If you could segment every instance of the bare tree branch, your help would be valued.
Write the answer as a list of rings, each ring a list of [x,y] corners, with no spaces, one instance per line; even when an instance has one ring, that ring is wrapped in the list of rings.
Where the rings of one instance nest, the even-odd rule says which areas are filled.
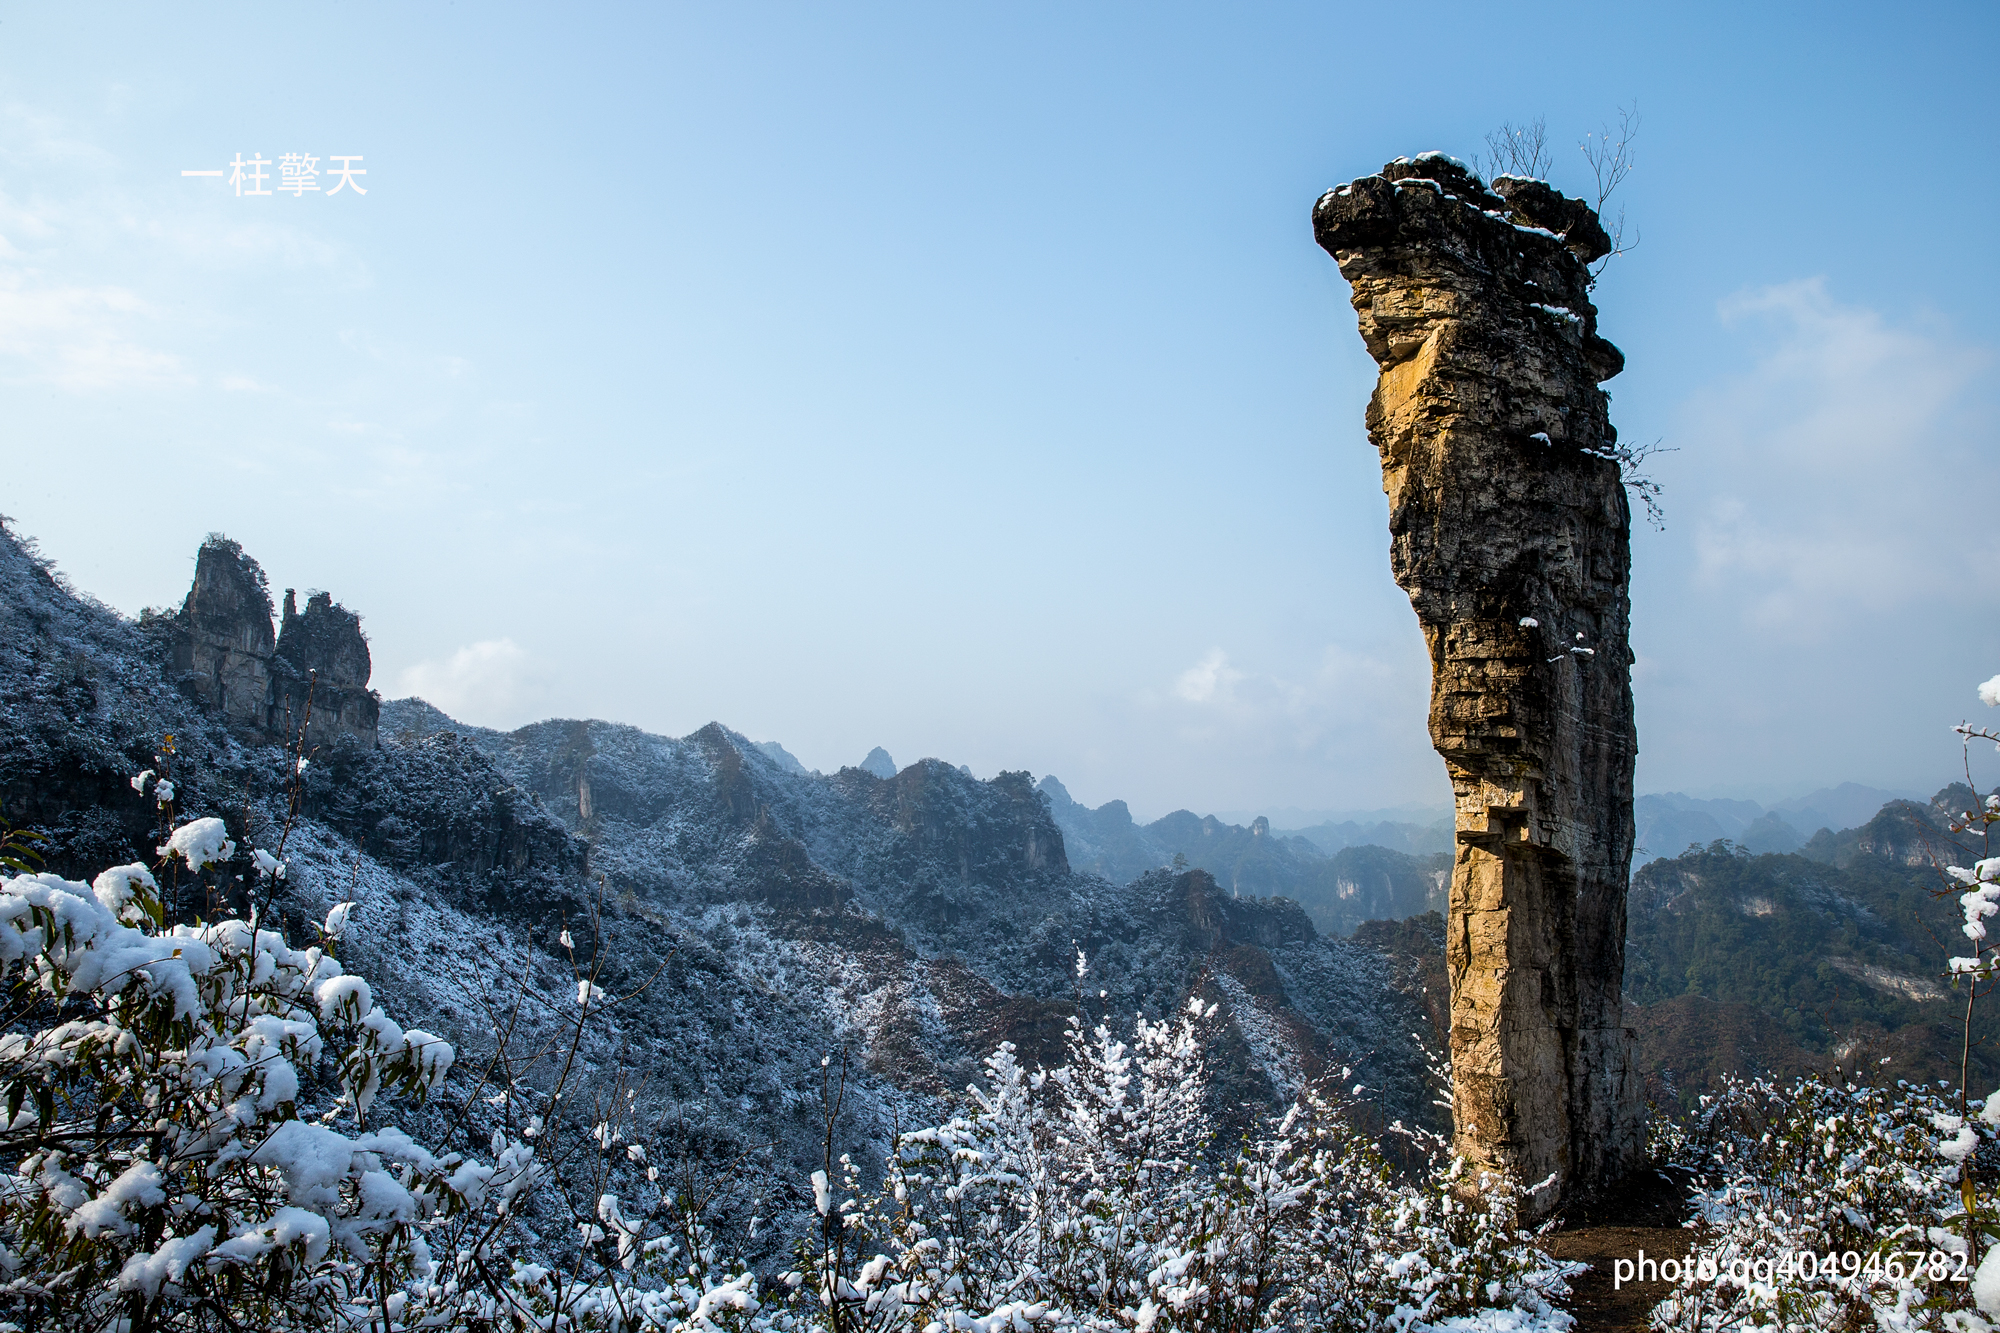
[[[1555,162],[1548,148],[1545,116],[1518,126],[1508,122],[1485,136],[1488,158],[1494,175],[1510,175],[1545,180]],[[1480,165],[1475,158],[1475,170]]]
[[[1605,216],[1608,203],[1630,173],[1634,163],[1632,143],[1640,129],[1641,119],[1635,102],[1629,106],[1619,106],[1616,128],[1606,123],[1597,133],[1584,136],[1578,146],[1592,170],[1596,189],[1595,207],[1611,241],[1611,249],[1599,262],[1592,274],[1593,282],[1614,257],[1638,246],[1639,238],[1636,232],[1630,244],[1624,241],[1625,215],[1622,205],[1615,221]]]

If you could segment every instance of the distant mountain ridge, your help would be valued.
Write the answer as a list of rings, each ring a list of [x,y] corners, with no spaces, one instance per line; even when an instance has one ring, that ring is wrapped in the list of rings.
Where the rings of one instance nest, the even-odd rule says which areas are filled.
[[[1384,820],[1371,821],[1353,820],[1320,823],[1286,832],[1310,841],[1331,855],[1350,847],[1373,846],[1418,856],[1453,852],[1456,844],[1455,816],[1448,814],[1427,823]]]
[[[1353,824],[1368,827],[1383,824],[1429,827],[1452,816],[1451,802],[1417,803],[1363,809],[1342,809],[1271,806],[1250,810],[1217,809],[1210,812],[1225,822],[1247,824],[1259,815],[1268,818],[1275,827],[1291,830],[1327,825]]]
[[[1180,809],[1144,825],[1134,819],[1126,802],[1115,799],[1093,809],[1077,802],[1053,774],[1038,783],[1079,869],[1121,883],[1153,869],[1182,864],[1206,869],[1231,892],[1289,897],[1303,906],[1321,931],[1347,936],[1366,920],[1396,920],[1447,907],[1451,864],[1456,845],[1454,819],[1448,815],[1428,823],[1395,820],[1326,822],[1300,829],[1279,829],[1261,814],[1241,824]],[[1636,798],[1634,872],[1654,860],[1726,840],[1755,854],[1806,852],[1811,843],[1866,824],[1887,804],[1908,798],[1901,793],[1845,782],[1767,807],[1751,799],[1693,798],[1676,791]]]
[[[1110,1013],[1165,1012],[1192,987],[1213,989],[1226,1025],[1216,1057],[1232,1105],[1286,1096],[1336,1052],[1369,1055],[1366,1077],[1381,1093],[1386,1118],[1424,1116],[1421,1054],[1403,1038],[1431,1022],[1421,983],[1401,994],[1393,947],[1351,943],[1319,930],[1306,905],[1266,892],[1281,876],[1250,882],[1251,857],[1227,885],[1189,858],[1114,881],[1078,866],[1049,794],[1018,772],[979,781],[962,767],[927,758],[880,777],[885,751],[830,775],[806,773],[717,723],[677,740],[602,721],[551,720],[504,733],[460,725],[419,699],[385,702],[382,735],[390,746],[420,745],[436,730],[462,738],[590,846],[590,868],[622,893],[687,914],[724,913],[737,940],[810,941],[861,1010],[851,1019],[871,1069],[901,1090],[943,1096],[973,1078],[978,1060],[997,1040],[1013,1040],[1031,1062],[1052,1056],[1062,1017],[1075,1007],[1079,950]],[[1367,879],[1356,903],[1422,907],[1433,884],[1406,885],[1402,866],[1371,864],[1364,855],[1348,873]],[[1187,816],[1173,827],[1191,843],[1209,834],[1221,841],[1268,842],[1268,829],[1240,830]],[[744,902],[765,910],[754,918],[727,915]]]
[[[1720,839],[1732,841],[1755,853],[1786,853],[1800,850],[1822,829],[1835,832],[1867,824],[1886,803],[1915,798],[1913,793],[1878,789],[1849,781],[1767,807],[1753,800],[1692,798],[1676,791],[1638,797],[1634,804],[1637,848],[1633,860],[1634,870],[1656,858],[1676,856],[1691,847],[1704,847]]]
[[[1188,866],[1208,871],[1225,890],[1237,895],[1287,898],[1299,904],[1322,933],[1347,936],[1367,920],[1399,920],[1432,911],[1443,912],[1447,906],[1450,866],[1448,830],[1437,849],[1420,856],[1382,845],[1326,845],[1313,837],[1276,831],[1262,815],[1245,827],[1180,809],[1146,825],[1137,824],[1124,801],[1113,800],[1093,810],[1075,801],[1057,778],[1049,775],[1038,784],[1077,869],[1123,883],[1160,867]]]

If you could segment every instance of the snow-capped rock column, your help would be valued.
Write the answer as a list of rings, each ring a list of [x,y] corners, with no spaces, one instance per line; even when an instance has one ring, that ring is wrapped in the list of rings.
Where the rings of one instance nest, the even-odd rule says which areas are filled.
[[[1365,419],[1383,466],[1395,577],[1411,598],[1433,658],[1431,734],[1455,788],[1458,845],[1448,927],[1455,1147],[1474,1164],[1528,1188],[1554,1177],[1523,1204],[1529,1218],[1607,1184],[1638,1163],[1643,1147],[1641,1090],[1621,1003],[1626,891],[1633,840],[1632,781],[1636,744],[1629,676],[1630,517],[1601,382],[1622,370],[1622,353],[1597,335],[1587,266],[1610,248],[1594,211],[1537,181],[1499,177],[1490,190],[1455,160],[1430,153],[1329,191],[1314,208],[1315,235],[1351,284],[1361,334],[1381,373]]]

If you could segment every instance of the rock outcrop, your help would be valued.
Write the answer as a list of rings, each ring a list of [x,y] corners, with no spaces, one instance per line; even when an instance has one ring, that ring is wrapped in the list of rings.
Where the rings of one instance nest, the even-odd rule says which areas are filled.
[[[240,728],[260,732],[269,724],[270,665],[276,646],[267,580],[261,567],[234,541],[213,534],[198,550],[195,577],[180,614],[174,646],[174,667],[183,689],[207,711]]]
[[[1587,266],[1610,248],[1593,210],[1537,181],[1500,176],[1490,189],[1454,159],[1427,153],[1330,191],[1314,208],[1315,237],[1349,280],[1362,338],[1381,370],[1365,423],[1382,460],[1395,577],[1411,598],[1434,664],[1430,730],[1455,788],[1457,846],[1447,927],[1456,1148],[1477,1167],[1526,1187],[1555,1182],[1526,1197],[1525,1214],[1538,1217],[1623,1175],[1641,1156],[1641,1087],[1621,999],[1636,739],[1629,676],[1630,515],[1601,382],[1622,370],[1623,355],[1598,335]]]
[[[213,534],[198,551],[195,579],[173,627],[173,666],[182,689],[205,709],[254,742],[291,745],[302,729],[307,751],[348,736],[370,750],[376,746],[381,700],[368,686],[372,662],[358,616],[322,592],[310,594],[304,613],[298,611],[294,591],[286,589],[281,627],[274,635],[272,604],[264,571],[235,541]]]
[[[335,603],[327,592],[310,593],[304,613],[297,610],[293,590],[285,592],[282,624],[274,654],[272,717],[286,736],[303,725],[307,750],[349,735],[371,749],[376,744],[381,700],[368,686],[373,667],[358,615]]]

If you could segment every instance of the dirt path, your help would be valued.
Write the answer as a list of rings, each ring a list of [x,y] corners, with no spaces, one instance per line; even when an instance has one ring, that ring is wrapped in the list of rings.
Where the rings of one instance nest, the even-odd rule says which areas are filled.
[[[1636,1333],[1645,1329],[1651,1308],[1669,1293],[1671,1283],[1626,1281],[1614,1289],[1614,1260],[1622,1259],[1636,1262],[1642,1250],[1648,1260],[1686,1257],[1695,1239],[1695,1232],[1677,1227],[1659,1227],[1600,1225],[1557,1231],[1544,1238],[1544,1247],[1553,1257],[1590,1263],[1591,1270],[1569,1280],[1573,1295],[1566,1308],[1576,1317],[1576,1333]]]
[[[1555,1258],[1588,1262],[1590,1270],[1569,1280],[1573,1295],[1565,1307],[1576,1317],[1576,1333],[1644,1333],[1652,1307],[1667,1295],[1673,1283],[1630,1280],[1614,1285],[1616,1260],[1638,1261],[1642,1250],[1647,1260],[1685,1259],[1699,1235],[1679,1224],[1687,1214],[1689,1182],[1683,1172],[1646,1171],[1624,1182],[1596,1206],[1580,1210],[1543,1238],[1543,1248]]]

